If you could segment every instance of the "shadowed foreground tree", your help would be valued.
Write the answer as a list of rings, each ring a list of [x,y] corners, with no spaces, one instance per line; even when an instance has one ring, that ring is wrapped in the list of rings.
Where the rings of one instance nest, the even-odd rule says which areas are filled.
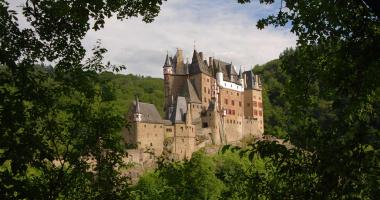
[[[161,0],[124,0],[114,1],[92,0],[73,0],[69,1],[51,0],[26,0],[22,6],[22,14],[11,10],[7,0],[0,0],[0,86],[0,199],[115,199],[124,196],[125,181],[116,170],[121,166],[121,159],[124,154],[120,139],[116,134],[124,124],[124,117],[109,104],[100,87],[95,73],[108,69],[117,71],[124,68],[102,63],[102,58],[106,50],[97,45],[94,49],[94,57],[84,60],[85,50],[80,42],[90,29],[98,30],[103,27],[106,18],[116,16],[119,20],[140,16],[146,22],[151,22],[160,10]],[[46,61],[55,63],[54,69],[35,66],[35,64]],[[27,19],[29,26],[19,26],[19,13]]]
[[[380,78],[380,21],[375,8],[359,0],[338,1],[334,0],[283,0],[279,1],[271,0],[260,0],[260,3],[280,5],[279,12],[258,21],[257,27],[261,29],[268,25],[281,26],[289,25],[298,38],[296,50],[287,51],[280,57],[282,69],[289,78],[284,91],[285,97],[290,105],[287,132],[291,141],[295,148],[288,150],[279,145],[263,142],[253,145],[253,149],[248,152],[268,158],[275,167],[275,175],[278,181],[283,183],[281,188],[270,194],[276,194],[277,198],[314,199],[375,199],[380,196]],[[250,2],[249,0],[239,0],[240,4]]]

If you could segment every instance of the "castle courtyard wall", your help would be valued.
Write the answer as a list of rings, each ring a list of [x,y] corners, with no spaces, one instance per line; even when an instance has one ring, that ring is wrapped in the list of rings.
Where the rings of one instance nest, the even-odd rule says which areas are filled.
[[[136,122],[135,125],[137,135],[136,140],[136,144],[138,149],[152,149],[154,150],[154,154],[155,156],[159,156],[161,155],[163,150],[164,136],[165,132],[164,131],[164,125],[162,124],[146,123],[140,122]]]

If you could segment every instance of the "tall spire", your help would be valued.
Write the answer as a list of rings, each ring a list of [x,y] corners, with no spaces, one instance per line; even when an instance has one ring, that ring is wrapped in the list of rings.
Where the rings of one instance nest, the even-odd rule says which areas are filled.
[[[171,65],[169,57],[168,52],[167,53],[165,62],[164,67],[170,67]]]
[[[240,66],[239,73],[239,75],[238,76],[240,80],[242,77],[242,67]]]

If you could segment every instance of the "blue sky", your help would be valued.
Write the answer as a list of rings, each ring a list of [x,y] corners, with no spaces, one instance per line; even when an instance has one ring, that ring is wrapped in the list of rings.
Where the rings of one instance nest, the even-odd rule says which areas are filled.
[[[103,46],[109,50],[104,60],[116,64],[122,64],[127,66],[127,70],[121,72],[126,74],[130,73],[156,77],[162,77],[162,67],[167,50],[172,56],[178,48],[184,49],[184,56],[191,58],[195,40],[196,50],[204,52],[205,57],[213,56],[214,58],[221,59],[227,62],[231,62],[237,67],[243,66],[246,70],[257,64],[262,64],[277,57],[287,47],[296,46],[296,37],[286,28],[274,28],[270,27],[263,30],[256,29],[256,23],[258,19],[279,10],[279,5],[261,5],[257,3],[243,4],[238,4],[236,0],[169,0],[163,3],[159,16],[150,24],[143,23],[140,18],[136,18],[120,21],[114,18],[106,20],[105,28],[99,31],[90,31],[82,41],[89,54],[97,39],[101,39]]]

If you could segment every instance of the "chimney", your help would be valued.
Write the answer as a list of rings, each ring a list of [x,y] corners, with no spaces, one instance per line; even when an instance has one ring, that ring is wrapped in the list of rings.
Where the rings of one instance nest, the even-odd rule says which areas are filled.
[[[178,48],[177,49],[176,55],[177,59],[177,63],[183,63],[184,59],[183,61],[183,50]]]
[[[213,59],[212,57],[209,57],[209,67],[212,67]]]

